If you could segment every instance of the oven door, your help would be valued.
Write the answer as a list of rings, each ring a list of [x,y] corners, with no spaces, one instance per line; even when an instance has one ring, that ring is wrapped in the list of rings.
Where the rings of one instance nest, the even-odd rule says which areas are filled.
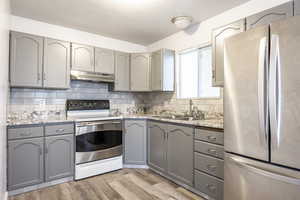
[[[120,120],[116,120],[114,121],[106,121],[84,122],[76,123],[76,164],[86,163],[88,162],[105,159],[122,155],[122,124]]]

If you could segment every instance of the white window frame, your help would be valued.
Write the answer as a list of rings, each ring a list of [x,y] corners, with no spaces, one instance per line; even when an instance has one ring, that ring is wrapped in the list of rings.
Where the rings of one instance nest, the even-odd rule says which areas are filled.
[[[198,89],[197,92],[197,97],[185,98],[187,97],[181,97],[181,76],[178,74],[181,74],[181,55],[187,53],[195,51],[197,51],[200,49],[210,47],[212,48],[212,44],[210,43],[205,43],[207,44],[200,45],[196,47],[183,50],[178,52],[178,63],[176,71],[178,71],[178,73],[176,73],[176,78],[178,81],[176,85],[176,98],[184,100],[185,99],[208,99],[217,100],[222,98],[222,92],[220,87],[219,96],[217,97],[213,97],[215,96],[209,97],[210,96],[204,97],[200,97],[200,90]],[[198,87],[199,89],[200,87],[200,83],[199,79],[200,75],[200,63],[199,61],[197,71],[198,69],[197,75],[198,73]],[[198,58],[200,61],[200,53],[198,53]]]

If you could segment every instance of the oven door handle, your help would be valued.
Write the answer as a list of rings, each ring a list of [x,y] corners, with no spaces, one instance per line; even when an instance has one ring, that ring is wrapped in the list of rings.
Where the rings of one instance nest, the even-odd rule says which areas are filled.
[[[90,123],[86,123],[82,125],[76,125],[76,127],[80,127],[93,126],[101,125],[112,124],[121,124],[121,122],[114,122],[111,121],[107,122],[100,122]]]

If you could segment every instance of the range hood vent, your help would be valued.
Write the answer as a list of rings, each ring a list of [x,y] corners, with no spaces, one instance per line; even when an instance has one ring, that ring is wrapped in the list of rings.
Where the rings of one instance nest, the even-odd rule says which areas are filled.
[[[104,82],[113,83],[114,81],[114,75],[112,74],[107,74],[92,72],[86,72],[74,70],[71,70],[71,80],[79,80],[95,82]]]

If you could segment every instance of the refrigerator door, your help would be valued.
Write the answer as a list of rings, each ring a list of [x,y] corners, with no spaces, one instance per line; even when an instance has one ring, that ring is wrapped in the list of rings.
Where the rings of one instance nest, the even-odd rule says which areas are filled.
[[[224,137],[225,147],[226,151],[235,153],[262,160],[268,160],[268,102],[267,82],[268,78],[268,56],[269,26],[261,26],[234,36],[225,41],[225,67],[224,104],[224,131],[225,129]]]
[[[248,159],[230,154],[226,153],[225,156],[225,164],[224,168],[225,172],[224,197],[224,200],[299,200],[300,196],[300,172],[288,169],[275,166],[269,164]]]
[[[300,169],[300,161],[299,157],[300,153],[300,15],[289,19],[271,24],[271,41],[270,64],[270,116],[271,138],[271,162],[291,167]]]

